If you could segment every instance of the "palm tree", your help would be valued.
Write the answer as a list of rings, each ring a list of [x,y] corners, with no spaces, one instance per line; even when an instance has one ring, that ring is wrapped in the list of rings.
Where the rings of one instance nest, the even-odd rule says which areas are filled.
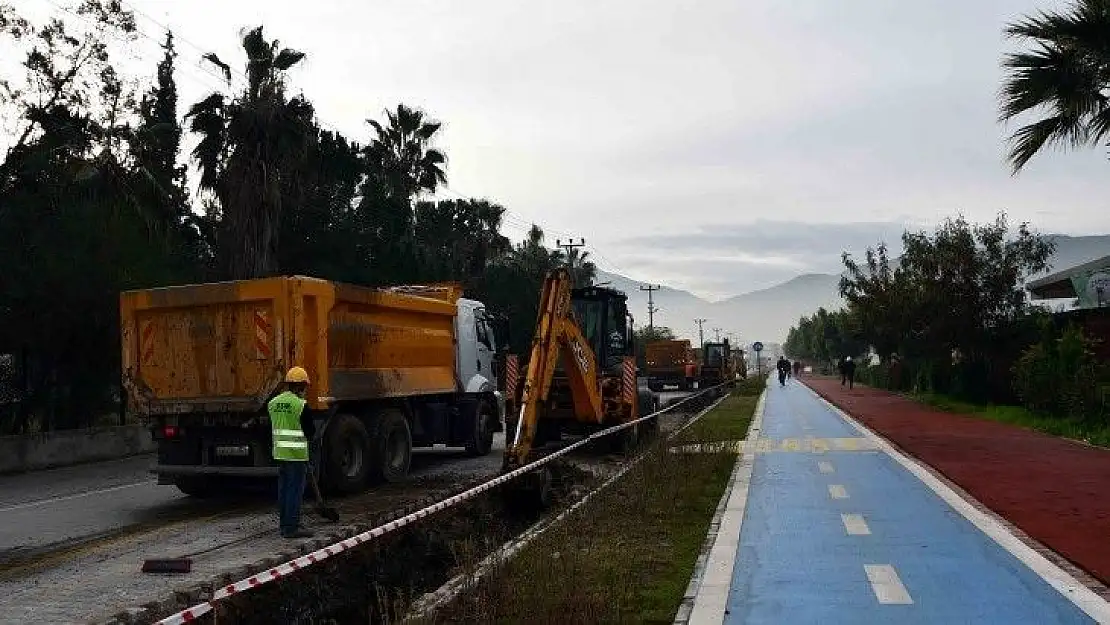
[[[190,130],[201,135],[201,140],[192,153],[201,170],[200,187],[215,195],[219,202],[220,224],[216,247],[220,265],[229,278],[238,279],[266,276],[278,272],[277,259],[278,232],[285,200],[296,186],[296,175],[315,137],[312,105],[302,97],[287,98],[285,73],[305,57],[303,53],[287,48],[279,49],[277,41],[266,41],[261,25],[242,35],[242,46],[246,56],[246,83],[241,93],[232,98],[216,92],[192,106],[185,117],[190,120]],[[230,86],[232,70],[217,55],[209,53],[204,58],[221,69]]]
[[[582,251],[575,247],[570,250],[569,254],[560,254],[569,266],[573,285],[575,287],[585,287],[590,286],[596,281],[597,269],[595,263],[590,260],[590,253]]]
[[[1009,73],[1001,91],[1001,119],[1006,122],[1026,113],[1043,111],[1043,118],[1020,127],[1010,138],[1009,162],[1016,174],[1046,145],[1061,144],[1072,148],[1099,143],[1110,133],[1110,104],[1105,91],[1110,87],[1110,0],[1078,0],[1066,13],[1042,13],[1009,25],[1005,30],[1006,36],[1033,41],[1033,49],[1006,55],[1003,63]]]
[[[366,120],[374,128],[376,135],[365,151],[373,180],[381,196],[410,203],[424,192],[434,193],[439,185],[447,182],[443,168],[446,159],[442,151],[429,147],[443,124],[426,120],[423,112],[399,103],[395,111],[386,111],[388,124],[384,125],[373,119]]]

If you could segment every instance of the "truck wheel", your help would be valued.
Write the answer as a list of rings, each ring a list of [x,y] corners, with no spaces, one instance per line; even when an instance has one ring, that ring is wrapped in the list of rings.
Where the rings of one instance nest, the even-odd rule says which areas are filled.
[[[375,425],[371,441],[370,468],[370,480],[375,483],[393,483],[404,479],[408,474],[412,453],[412,437],[407,421],[399,410],[392,409],[380,412],[374,420]]]
[[[471,456],[485,456],[492,450],[494,430],[494,419],[493,412],[486,401],[480,401],[475,412],[474,434],[471,441],[466,444],[466,453]]]
[[[210,498],[217,492],[212,480],[202,476],[179,476],[174,479],[174,485],[183,493],[189,496],[199,498]]]
[[[634,452],[638,446],[640,437],[641,424],[636,424],[609,436],[610,442],[610,448],[613,453],[622,454],[630,454]]]
[[[325,433],[323,460],[325,482],[333,492],[348,494],[361,491],[366,487],[370,466],[371,437],[364,422],[351,414],[337,414]]]

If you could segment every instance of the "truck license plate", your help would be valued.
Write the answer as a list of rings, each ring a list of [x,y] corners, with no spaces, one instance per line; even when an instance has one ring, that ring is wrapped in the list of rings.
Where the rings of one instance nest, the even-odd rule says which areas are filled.
[[[242,446],[216,446],[216,455],[222,457],[238,457],[249,456],[250,452],[250,447],[246,445]]]

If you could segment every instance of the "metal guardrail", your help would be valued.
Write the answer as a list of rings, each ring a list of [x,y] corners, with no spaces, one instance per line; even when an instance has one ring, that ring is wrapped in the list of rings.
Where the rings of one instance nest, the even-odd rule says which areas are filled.
[[[526,465],[399,518],[241,580],[216,589],[211,599],[158,620],[156,625],[179,625],[192,622],[215,609],[217,603],[230,597],[291,575],[303,569],[311,567],[325,560],[459,504],[541,467],[569,453],[594,441],[670,412],[685,404],[690,403],[726,386],[727,382],[697,392],[667,407],[629,422],[601,430]]]

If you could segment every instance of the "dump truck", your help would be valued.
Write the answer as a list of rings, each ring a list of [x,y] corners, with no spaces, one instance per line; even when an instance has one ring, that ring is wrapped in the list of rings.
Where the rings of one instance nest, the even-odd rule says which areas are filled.
[[[401,480],[408,472],[413,448],[445,444],[479,456],[491,452],[493,433],[503,429],[504,400],[494,368],[499,347],[492,318],[481,302],[464,298],[458,285],[369,288],[302,276],[291,276],[127,291],[121,294],[122,381],[130,408],[148,423],[157,446],[157,462],[152,469],[161,484],[173,484],[187,494],[202,496],[216,492],[226,481],[275,476],[278,472],[271,458],[271,433],[265,404],[280,390],[285,370],[297,364],[309,372],[308,406],[318,417],[313,456],[323,484],[330,492],[355,493],[374,483]]]
[[[572,289],[567,269],[558,269],[548,273],[541,291],[538,318],[526,372],[522,379],[516,404],[520,412],[507,414],[504,471],[516,469],[543,455],[545,446],[562,438],[563,434],[586,434],[634,420],[657,409],[658,399],[650,390],[638,387],[633,328],[627,309],[627,295],[618,290],[595,286]],[[656,419],[628,428],[604,440],[609,450],[624,453],[633,449],[641,439],[653,437],[659,428]],[[539,482],[525,488],[544,502],[549,491],[550,473],[545,469],[537,474]]]
[[[663,390],[666,385],[676,385],[682,390],[688,390],[692,388],[697,376],[697,367],[690,340],[676,340],[654,341],[645,346],[646,373],[648,380],[648,387],[653,391],[658,392]]]
[[[703,350],[703,358],[700,365],[699,388],[705,388],[727,382],[735,381],[735,376],[732,365],[732,354],[728,340],[724,338],[723,342],[705,342]]]

